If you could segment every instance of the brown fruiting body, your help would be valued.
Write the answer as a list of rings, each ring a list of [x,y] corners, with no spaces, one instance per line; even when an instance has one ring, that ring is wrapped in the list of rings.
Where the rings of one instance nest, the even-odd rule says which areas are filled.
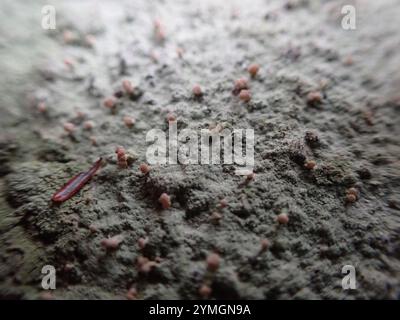
[[[143,174],[147,174],[149,173],[151,169],[149,165],[145,163],[141,163],[143,164],[140,164],[139,168],[140,170]]]
[[[268,239],[264,238],[261,241],[261,246],[260,251],[263,252],[267,251],[269,249],[270,245],[270,243]]]
[[[170,196],[166,193],[162,193],[160,197],[159,196],[159,201],[163,208],[163,209],[167,209],[170,208],[171,204]]]
[[[308,93],[307,97],[307,101],[308,105],[312,105],[311,106],[320,104],[322,101],[322,94],[318,91],[312,91]]]
[[[206,299],[211,295],[212,291],[212,290],[208,285],[204,284],[199,288],[199,294],[202,298]]]
[[[111,97],[109,97],[105,99],[103,103],[104,103],[104,106],[110,109],[114,109],[116,106],[116,102],[115,98]]]
[[[246,177],[246,179],[248,182],[254,180],[256,175],[254,174],[256,173],[253,172],[249,173]]]
[[[251,95],[249,90],[241,90],[239,94],[239,98],[243,101],[245,102],[249,102],[251,99]]]
[[[309,160],[305,162],[304,167],[309,170],[313,170],[315,168],[316,164],[317,163],[313,160]]]
[[[358,196],[358,189],[357,189],[353,187],[352,187],[348,189],[347,192],[348,194],[352,194],[356,196],[357,198]]]
[[[257,64],[252,64],[248,67],[248,71],[251,76],[251,77],[255,77],[257,74],[260,68],[261,67]]]
[[[346,196],[346,200],[348,203],[352,203],[356,202],[357,198],[354,194],[347,194]]]
[[[216,224],[220,222],[219,221],[222,219],[222,215],[219,213],[215,211],[210,215],[210,218],[211,222]]]
[[[240,78],[236,80],[235,81],[234,85],[234,89],[238,94],[241,90],[249,88],[248,87],[248,82],[246,78]]]

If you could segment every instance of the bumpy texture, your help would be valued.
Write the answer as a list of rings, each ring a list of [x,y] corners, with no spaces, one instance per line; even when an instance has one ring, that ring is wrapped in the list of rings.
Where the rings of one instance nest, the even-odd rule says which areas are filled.
[[[349,32],[341,28],[341,7],[350,1],[184,1],[103,1],[52,1],[57,11],[57,30],[40,30],[40,2],[1,1],[2,38],[0,45],[1,86],[0,197],[0,297],[32,299],[41,297],[41,268],[48,263],[57,268],[57,287],[52,296],[62,299],[124,299],[129,288],[136,287],[138,299],[196,299],[204,282],[211,286],[211,298],[220,299],[355,299],[400,298],[400,136],[399,55],[400,43],[397,24],[400,6],[396,1],[353,1],[357,11],[357,29]],[[230,165],[178,165],[152,166],[149,175],[141,174],[138,166],[146,160],[146,133],[154,127],[167,131],[166,117],[170,112],[176,115],[179,129],[228,128],[253,128],[256,134],[254,180],[245,182]],[[51,195],[76,173],[86,170],[99,156],[105,156],[107,164],[75,197],[60,205],[51,204]],[[115,113],[103,106],[104,99],[121,91],[123,79],[129,79],[135,87],[132,96],[118,97]],[[357,290],[342,290],[342,267],[347,264],[355,265],[357,274]],[[252,99],[246,104],[232,93],[235,79],[248,77]],[[124,146],[129,157],[129,168],[118,168],[115,152],[116,146]],[[206,258],[212,252],[218,252],[222,262],[216,272],[207,271]],[[124,237],[117,250],[105,250],[101,243],[104,238],[118,236]],[[346,194],[351,186],[360,191],[356,203],[346,203]],[[158,200],[162,192],[170,195],[172,207],[163,210]],[[256,78],[250,78],[246,69],[254,62],[261,66]],[[278,225],[276,219],[281,212],[289,215],[288,225]],[[203,97],[193,98],[192,88],[196,83],[202,87]],[[71,137],[62,127],[67,122],[73,123],[76,129]],[[156,18],[161,24],[166,39],[157,39]],[[270,249],[260,253],[262,238],[269,239]],[[321,93],[321,101],[310,102],[309,92]],[[125,115],[136,119],[131,129],[124,124]],[[313,170],[304,169],[304,162],[310,160],[317,162]],[[146,269],[139,263],[144,257],[154,262]],[[93,130],[85,130],[84,121],[93,121]],[[148,238],[144,248],[138,246],[139,238]],[[227,206],[221,209],[218,202],[226,198]],[[46,111],[40,112],[37,105],[45,103]]]

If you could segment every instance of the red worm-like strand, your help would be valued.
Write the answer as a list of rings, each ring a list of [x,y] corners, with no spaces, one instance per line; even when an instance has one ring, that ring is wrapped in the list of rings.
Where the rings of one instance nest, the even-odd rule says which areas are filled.
[[[59,190],[53,195],[52,200],[54,202],[59,202],[57,203],[63,202],[69,199],[79,191],[93,176],[100,167],[101,166],[102,158],[101,158],[95,162],[95,163],[88,171],[79,173],[71,179]]]

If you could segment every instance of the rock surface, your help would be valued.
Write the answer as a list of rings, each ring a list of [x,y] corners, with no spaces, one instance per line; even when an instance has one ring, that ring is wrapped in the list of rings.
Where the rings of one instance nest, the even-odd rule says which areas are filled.
[[[0,122],[2,126],[0,148],[0,298],[36,299],[40,297],[41,270],[44,265],[54,265],[57,271],[57,287],[53,296],[62,299],[120,299],[134,286],[139,299],[196,299],[203,284],[207,282],[211,288],[210,298],[223,299],[398,299],[400,295],[400,94],[398,18],[400,6],[396,1],[353,1],[357,11],[357,29],[350,31],[341,29],[341,7],[350,1],[216,1],[156,2],[138,1],[76,2],[52,1],[57,11],[57,29],[44,31],[40,27],[41,2],[1,1],[0,80]],[[244,177],[235,175],[230,165],[158,165],[145,175],[138,168],[146,159],[146,134],[151,128],[168,129],[166,118],[171,113],[176,115],[179,129],[228,128],[253,128],[256,136],[254,179],[243,185]],[[51,195],[76,173],[87,169],[100,155],[107,159],[105,167],[74,197],[59,206],[51,204]],[[356,268],[357,290],[342,290],[342,267],[349,264]],[[242,77],[248,77],[251,100],[245,103],[232,93],[234,81]],[[117,146],[124,146],[129,156],[127,169],[118,168],[114,151]],[[117,250],[110,252],[101,247],[102,239],[115,236],[124,237]],[[218,271],[207,273],[206,257],[216,251],[221,259]],[[163,192],[170,196],[171,207],[163,211],[158,199]],[[355,203],[346,203],[346,195],[352,186],[359,191]],[[116,107],[111,111],[103,106],[104,98],[116,96]],[[254,62],[261,67],[253,79],[246,69]],[[123,91],[122,80],[131,80],[134,90],[128,94]],[[277,216],[285,212],[289,219],[287,224],[278,225]],[[269,239],[269,250],[260,253],[260,240]],[[73,123],[75,129],[71,134],[64,131],[64,123]],[[305,160],[314,160],[317,166],[310,170],[304,167]],[[191,89],[200,84],[202,95],[195,98]],[[126,115],[136,120],[132,126],[124,125]],[[140,248],[138,242],[142,237],[148,241]],[[226,199],[226,207],[221,208],[220,199]]]

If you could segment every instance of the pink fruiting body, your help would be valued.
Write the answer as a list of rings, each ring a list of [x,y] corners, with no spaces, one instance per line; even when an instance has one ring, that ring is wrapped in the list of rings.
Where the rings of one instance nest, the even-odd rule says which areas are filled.
[[[214,272],[217,270],[218,270],[220,263],[220,256],[216,253],[212,253],[207,257],[206,261],[207,265],[207,269],[210,271]]]
[[[315,168],[316,164],[317,163],[313,160],[309,160],[305,162],[304,167],[309,170],[313,170]]]
[[[224,208],[227,207],[228,203],[226,199],[221,199],[219,203],[220,207],[220,208]]]
[[[236,80],[234,84],[234,88],[237,93],[239,93],[241,90],[249,88],[248,87],[248,83],[246,78],[240,78]]]
[[[106,238],[101,240],[101,245],[107,250],[115,250],[119,248],[121,242],[123,241],[123,237],[121,235],[117,235],[110,238]]]
[[[134,90],[134,88],[131,82],[132,81],[127,80],[123,80],[122,82],[122,86],[124,90],[127,94],[132,94]]]
[[[203,92],[202,94],[202,90],[200,86],[201,85],[195,85],[192,90],[192,91],[194,95],[194,96],[198,97],[202,96]]]
[[[281,224],[287,224],[289,222],[289,218],[287,214],[286,213],[282,213],[277,216],[277,221]]]
[[[70,122],[65,122],[67,123],[64,123],[63,127],[66,132],[70,134],[74,132],[75,130],[75,126],[74,124]]]
[[[134,125],[135,121],[134,118],[133,118],[129,116],[124,116],[123,121],[125,125],[129,128],[130,128]]]
[[[84,127],[84,129],[88,130],[92,130],[94,127],[94,122],[90,120],[86,121],[85,121],[83,125]]]
[[[150,171],[150,166],[145,163],[141,163],[143,164],[140,164],[139,168],[142,173],[144,174],[148,174]]]
[[[318,91],[312,91],[308,93],[307,98],[307,103],[310,105],[314,105],[318,104],[322,102],[322,94]]]
[[[115,98],[111,97],[109,97],[104,100],[104,106],[110,109],[112,109],[116,107],[116,102]]]
[[[95,136],[91,136],[90,138],[89,136],[89,140],[90,140],[92,145],[95,146],[97,146],[97,138]]]
[[[146,246],[148,242],[148,238],[139,238],[138,241],[138,245],[140,249],[144,249],[145,245]]]
[[[177,119],[175,114],[171,113],[170,112],[167,116],[167,121],[169,122],[173,122],[177,120],[175,119]]]
[[[162,193],[160,197],[159,196],[159,201],[163,208],[163,209],[167,209],[170,208],[171,204],[170,196],[166,193]]]
[[[46,104],[43,102],[39,102],[37,106],[38,111],[41,113],[45,113],[47,110]]]
[[[270,243],[268,239],[264,238],[261,241],[261,247],[260,251],[263,252],[267,251],[269,249],[270,245]]]

